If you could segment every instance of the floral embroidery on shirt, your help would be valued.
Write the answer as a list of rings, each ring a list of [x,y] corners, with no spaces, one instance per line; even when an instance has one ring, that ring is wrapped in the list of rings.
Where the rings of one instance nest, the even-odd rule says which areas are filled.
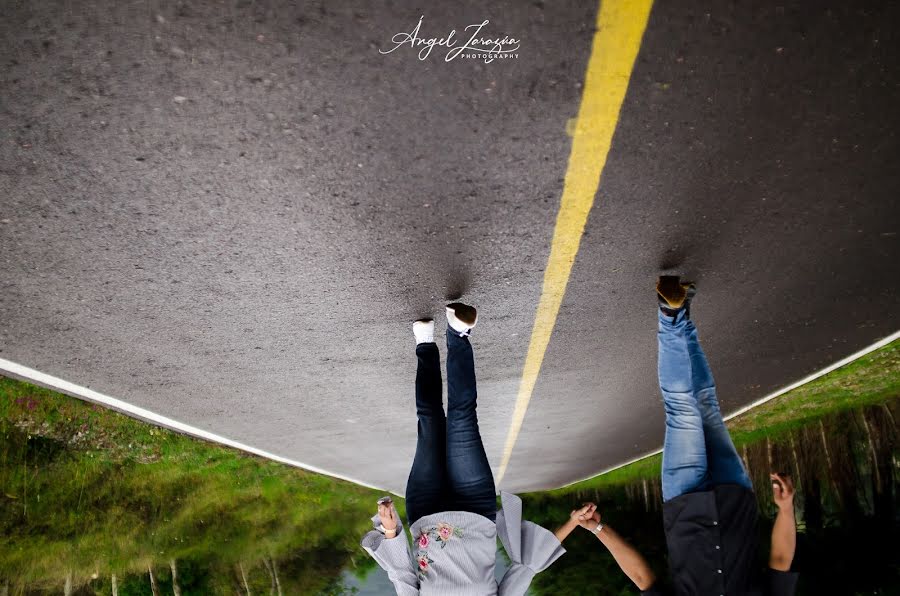
[[[439,543],[442,549],[452,537],[462,537],[463,533],[461,529],[444,522],[442,522],[434,526],[421,529],[421,533],[417,541],[420,548],[427,549],[433,539]]]
[[[442,544],[441,543],[442,548],[447,541],[454,536],[462,536],[462,532],[459,528],[455,528],[447,523],[439,523],[436,529],[439,538]]]
[[[420,575],[423,575],[428,572],[430,565],[433,561],[426,552],[420,551],[416,557],[418,565]]]
[[[420,577],[424,577],[433,561],[428,555],[427,550],[433,541],[437,541],[443,549],[447,542],[454,537],[462,537],[463,533],[462,529],[443,522],[434,526],[421,529],[418,537],[415,542],[417,547],[416,558],[418,565],[418,570]]]

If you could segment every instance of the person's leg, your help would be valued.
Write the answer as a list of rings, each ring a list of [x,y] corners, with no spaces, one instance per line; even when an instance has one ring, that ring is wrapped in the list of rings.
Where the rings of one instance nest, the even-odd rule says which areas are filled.
[[[686,493],[705,490],[708,483],[707,460],[702,418],[693,390],[690,358],[686,337],[687,323],[685,311],[680,311],[675,318],[658,312],[658,371],[659,385],[663,398],[666,416],[666,429],[663,452],[662,473],[663,500],[668,501]]]
[[[417,428],[418,436],[416,450],[406,489],[406,499],[407,519],[409,526],[421,517],[442,511],[447,490],[446,465],[446,421],[442,401],[442,386],[439,351],[435,342],[419,343],[416,347],[418,362],[416,381],[416,406],[418,422]]]
[[[699,343],[696,327],[689,319],[686,324],[686,335],[688,350],[690,355],[694,392],[702,417],[707,457],[710,486],[736,483],[752,490],[752,484],[732,441],[723,420],[718,401],[714,379],[706,357]]]
[[[486,456],[479,430],[476,412],[477,394],[473,351],[469,339],[448,327],[447,332],[447,369],[448,391],[447,426],[447,468],[450,488],[455,509],[480,514],[492,520],[496,520],[496,492],[492,472]]]

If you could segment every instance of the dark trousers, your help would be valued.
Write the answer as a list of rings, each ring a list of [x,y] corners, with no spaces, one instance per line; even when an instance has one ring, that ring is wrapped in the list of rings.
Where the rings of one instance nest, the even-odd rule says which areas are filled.
[[[418,437],[416,451],[406,488],[407,520],[410,526],[421,517],[444,511],[466,511],[482,515],[494,521],[496,517],[496,492],[492,472],[486,456],[479,431],[476,410],[477,395],[473,351],[469,339],[447,328],[447,351],[448,408],[445,416],[442,400],[442,386],[439,351],[435,343],[417,344],[416,406],[418,422]]]

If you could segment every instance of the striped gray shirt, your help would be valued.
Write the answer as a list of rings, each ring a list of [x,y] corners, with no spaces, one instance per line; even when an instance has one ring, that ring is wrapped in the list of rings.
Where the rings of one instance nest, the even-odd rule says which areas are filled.
[[[363,537],[361,545],[387,573],[399,596],[419,594],[481,596],[517,596],[525,594],[535,574],[547,568],[566,551],[552,532],[531,522],[521,520],[522,500],[514,494],[501,492],[502,509],[497,513],[496,523],[481,515],[462,511],[446,511],[423,517],[411,525],[412,549],[401,525],[397,538],[387,539],[377,529],[369,532]],[[499,585],[493,576],[496,557],[496,540],[498,535],[512,563]],[[377,514],[371,519],[376,529],[380,521]]]

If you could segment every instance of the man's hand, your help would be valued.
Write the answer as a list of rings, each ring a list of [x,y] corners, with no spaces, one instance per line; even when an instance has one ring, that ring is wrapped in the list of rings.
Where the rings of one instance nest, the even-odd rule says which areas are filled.
[[[795,514],[793,505],[794,489],[790,475],[773,473],[769,475],[772,482],[773,498],[778,510],[772,531],[769,567],[775,570],[786,572],[790,570],[796,549],[796,539]]]
[[[770,478],[772,482],[773,496],[773,500],[780,511],[787,508],[793,510],[793,499],[795,493],[791,477],[785,474],[771,473]]]

